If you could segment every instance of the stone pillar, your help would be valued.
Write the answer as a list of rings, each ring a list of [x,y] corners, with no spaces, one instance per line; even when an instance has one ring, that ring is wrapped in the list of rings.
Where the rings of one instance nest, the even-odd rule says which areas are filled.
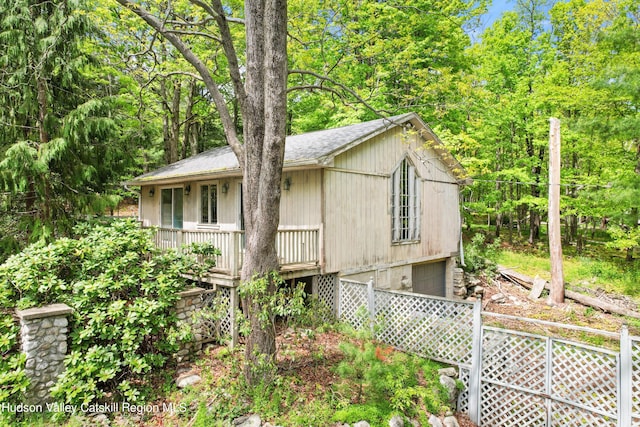
[[[461,268],[453,268],[453,292],[454,298],[463,299],[467,298],[467,289],[466,284],[464,278],[464,270]]]
[[[48,306],[17,311],[21,326],[21,335],[22,351],[26,356],[26,365],[25,372],[30,380],[30,386],[27,392],[27,402],[32,403],[42,403],[52,400],[48,390],[55,385],[58,375],[64,371],[64,361],[67,351],[67,341],[68,323],[67,316],[72,312],[71,308],[64,304],[53,304]]]
[[[193,333],[194,337],[193,341],[185,344],[176,354],[177,361],[181,362],[188,359],[191,354],[196,354],[202,350],[202,345],[203,337],[198,320],[194,321],[194,316],[202,310],[204,304],[203,295],[205,289],[197,287],[179,293],[180,298],[176,304],[176,315],[179,322],[185,322],[189,324],[193,327]]]

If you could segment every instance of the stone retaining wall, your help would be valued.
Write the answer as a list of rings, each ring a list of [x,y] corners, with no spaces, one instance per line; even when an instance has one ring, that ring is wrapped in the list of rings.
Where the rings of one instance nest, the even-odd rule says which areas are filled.
[[[191,342],[187,343],[177,352],[175,356],[178,362],[186,360],[191,356],[198,353],[202,350],[203,342],[202,330],[194,316],[203,309],[204,303],[203,295],[206,289],[196,287],[179,293],[180,298],[176,304],[176,315],[180,322],[185,322],[191,325],[194,338]]]
[[[17,311],[21,326],[21,350],[26,356],[26,363],[25,372],[30,381],[30,386],[26,393],[27,403],[45,403],[51,400],[49,390],[56,383],[58,375],[64,371],[64,359],[67,353],[68,321],[67,316],[72,312],[71,308],[64,304],[54,304],[48,306]],[[193,288],[179,293],[180,298],[176,303],[175,309],[178,320],[192,326],[193,340],[185,344],[175,355],[177,361],[182,362],[201,352],[203,345],[203,329],[197,314],[204,308],[205,302],[203,297],[206,291],[202,288]],[[232,339],[232,345],[236,342]]]

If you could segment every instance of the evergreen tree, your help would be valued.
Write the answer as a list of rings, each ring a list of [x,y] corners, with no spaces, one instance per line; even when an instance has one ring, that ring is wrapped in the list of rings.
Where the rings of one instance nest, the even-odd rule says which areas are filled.
[[[84,50],[83,46],[92,30],[86,11],[81,2],[76,0],[0,0],[0,102],[3,106],[0,115],[3,130],[0,135],[0,209],[3,218],[11,218],[1,224],[3,238],[0,252],[15,249],[28,241],[49,240],[69,230],[76,215],[101,213],[113,199],[104,196],[126,165],[121,150],[116,122],[112,111],[113,100],[104,96],[99,85],[86,79],[85,73],[93,66],[91,58]]]

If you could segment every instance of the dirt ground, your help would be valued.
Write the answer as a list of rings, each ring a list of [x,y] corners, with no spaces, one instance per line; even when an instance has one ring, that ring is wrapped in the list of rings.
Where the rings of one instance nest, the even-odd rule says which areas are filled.
[[[294,373],[299,380],[291,386],[300,397],[306,402],[322,397],[339,379],[332,367],[337,365],[343,358],[338,344],[345,340],[345,336],[335,332],[317,333],[313,339],[291,330],[280,331],[277,339],[279,347],[278,367],[282,374]],[[529,290],[504,279],[490,279],[480,278],[484,293],[482,301],[483,309],[486,313],[496,313],[560,323],[576,325],[618,333],[625,322],[623,317],[606,313],[584,306],[568,299],[565,304],[555,307],[547,305],[545,295],[535,301],[528,298]],[[489,314],[483,316],[485,323],[546,335],[556,336],[583,341],[588,334],[560,329],[547,325],[538,325],[515,319],[494,318]],[[222,360],[215,355],[219,352],[225,351],[223,347],[211,347],[198,364],[193,364],[185,367],[192,372],[212,377],[209,382],[214,384],[222,382],[232,374],[228,360]],[[625,305],[629,308],[636,309],[635,304],[621,296],[606,294],[602,291],[591,291],[584,289],[585,293]],[[455,414],[461,427],[476,427],[465,414]],[[160,418],[148,425],[167,425],[167,421]],[[322,359],[318,360],[318,349],[322,349]],[[639,332],[630,327],[632,335]],[[215,404],[213,400],[207,404]]]
[[[484,294],[482,299],[483,311],[490,313],[499,313],[518,317],[535,319],[564,324],[574,325],[612,332],[620,332],[623,326],[627,321],[625,317],[604,312],[581,304],[566,298],[563,305],[552,307],[546,303],[546,293],[536,300],[532,300],[528,298],[530,291],[518,284],[513,283],[501,277],[493,279],[481,278]],[[495,318],[490,316],[484,316],[484,322],[494,322],[506,327],[526,330],[533,333],[546,334],[568,338],[583,338],[584,334],[551,327],[537,325],[527,322]],[[637,311],[636,304],[627,297],[608,293],[600,289],[594,291],[586,288],[573,290]],[[639,334],[640,330],[633,325],[628,325],[631,334]]]

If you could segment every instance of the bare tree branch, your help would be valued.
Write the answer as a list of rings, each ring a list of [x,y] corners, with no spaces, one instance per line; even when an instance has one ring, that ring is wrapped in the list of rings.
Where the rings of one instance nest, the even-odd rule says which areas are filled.
[[[221,0],[212,0],[212,5],[215,13],[214,17],[218,25],[220,31],[221,43],[225,53],[228,62],[228,66],[231,79],[241,111],[246,111],[247,96],[246,95],[244,83],[240,73],[240,67],[238,61],[238,56],[236,52],[232,36],[228,24],[228,19],[225,15]]]

